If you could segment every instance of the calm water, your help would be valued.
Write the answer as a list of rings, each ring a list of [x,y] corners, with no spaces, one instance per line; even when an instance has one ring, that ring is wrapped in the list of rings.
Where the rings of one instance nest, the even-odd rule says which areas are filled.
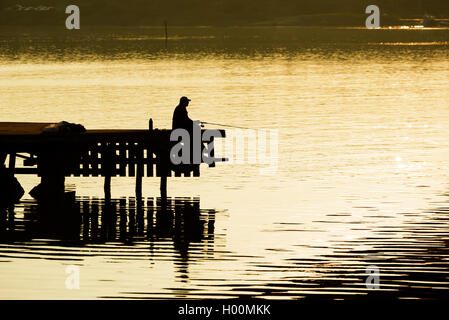
[[[173,109],[182,94],[193,99],[189,111],[191,118],[237,126],[280,130],[277,174],[261,175],[260,167],[246,164],[220,164],[215,168],[202,168],[201,178],[168,179],[169,208],[164,212],[157,203],[158,179],[144,179],[145,202],[139,207],[134,197],[134,179],[114,178],[112,184],[113,207],[104,207],[102,178],[67,178],[66,185],[78,194],[76,205],[50,218],[27,195],[13,215],[2,218],[0,250],[0,298],[214,298],[247,296],[269,298],[349,298],[369,296],[412,298],[442,298],[449,290],[449,30],[383,30],[288,28],[170,28],[168,47],[165,51],[162,28],[83,29],[79,32],[2,28],[0,32],[0,121],[70,121],[84,124],[88,128],[146,128],[148,118],[153,118],[156,128],[170,127]],[[65,289],[66,266],[80,266],[81,290]],[[373,265],[380,269],[380,290],[366,289],[366,267]],[[26,192],[39,182],[36,177],[18,176]]]

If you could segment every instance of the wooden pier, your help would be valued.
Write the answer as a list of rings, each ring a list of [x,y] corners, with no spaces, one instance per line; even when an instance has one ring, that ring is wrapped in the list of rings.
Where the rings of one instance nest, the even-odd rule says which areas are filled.
[[[170,159],[170,150],[177,142],[170,141],[171,130],[165,129],[153,129],[151,118],[148,130],[124,130],[120,129],[106,130],[88,130],[83,133],[43,133],[43,129],[52,123],[40,123],[0,122],[0,162],[5,161],[7,155],[9,156],[6,165],[14,174],[32,174],[41,177],[41,183],[49,190],[56,192],[64,192],[64,179],[69,176],[88,177],[105,177],[105,198],[110,200],[110,193],[111,177],[136,177],[136,195],[139,199],[142,195],[142,177],[161,177],[161,195],[163,199],[167,197],[166,189],[167,177],[200,177],[200,164],[187,164],[173,165]],[[214,167],[216,162],[226,161],[221,158],[215,158],[214,152],[210,151],[208,161],[209,167]],[[214,137],[205,143],[213,147]],[[17,159],[23,159],[23,166],[17,166]],[[225,130],[218,130],[223,138],[225,138]]]

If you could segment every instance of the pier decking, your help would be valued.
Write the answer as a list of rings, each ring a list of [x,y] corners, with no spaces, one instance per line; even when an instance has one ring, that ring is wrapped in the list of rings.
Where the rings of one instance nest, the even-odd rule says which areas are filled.
[[[7,166],[14,174],[34,174],[40,176],[44,181],[46,177],[59,177],[63,179],[68,176],[100,176],[105,177],[105,192],[110,186],[110,178],[114,176],[121,176],[136,177],[136,194],[141,193],[141,177],[161,177],[161,188],[162,196],[166,196],[166,178],[171,176],[180,177],[200,177],[200,164],[186,164],[174,165],[170,160],[170,151],[175,142],[170,141],[171,130],[165,129],[152,129],[152,119],[150,125],[148,130],[125,130],[121,129],[99,130],[88,130],[83,133],[42,133],[43,129],[53,123],[0,122],[0,153],[9,155]],[[213,150],[210,151],[208,165],[213,168],[216,162],[225,160],[220,158],[215,158]],[[23,166],[18,166],[16,162],[17,157],[23,159]],[[207,143],[212,147],[214,142],[214,136]],[[224,138],[225,130],[218,130]]]

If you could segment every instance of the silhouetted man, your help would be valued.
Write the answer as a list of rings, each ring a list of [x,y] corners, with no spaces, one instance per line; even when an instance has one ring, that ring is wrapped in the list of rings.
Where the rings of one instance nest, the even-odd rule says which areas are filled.
[[[181,97],[179,105],[176,107],[173,116],[172,125],[172,129],[174,130],[180,128],[186,129],[188,132],[192,131],[193,125],[193,121],[188,117],[188,113],[186,109],[189,104],[191,100],[184,96],[182,97]]]
[[[194,143],[194,125],[199,129],[202,127],[200,121],[193,121],[188,117],[188,113],[186,109],[189,104],[191,100],[184,96],[181,97],[179,105],[175,109],[173,116],[172,125],[172,130],[181,129],[185,129],[189,133],[190,137],[190,161],[194,161],[193,154],[195,152]],[[202,152],[207,145],[207,143],[202,143],[201,136],[199,137],[200,141],[201,149],[197,151],[200,152],[200,160]]]

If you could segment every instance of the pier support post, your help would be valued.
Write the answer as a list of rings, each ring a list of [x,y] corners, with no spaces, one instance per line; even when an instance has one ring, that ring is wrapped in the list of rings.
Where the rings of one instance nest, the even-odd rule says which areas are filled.
[[[135,189],[136,193],[136,199],[139,203],[142,199],[142,180],[144,173],[144,143],[145,142],[141,141],[137,144],[136,150],[136,154],[135,152],[136,158],[137,169],[136,172],[136,185]]]
[[[162,175],[161,178],[161,211],[164,212],[167,210],[167,177],[166,175]]]
[[[137,201],[141,201],[142,195],[142,175],[138,173],[136,176],[136,199]]]
[[[36,199],[41,202],[62,204],[64,202],[66,162],[67,160],[64,153],[60,152],[46,151],[39,155],[38,170],[41,177],[41,183],[30,191],[30,194]]]
[[[162,175],[161,178],[160,188],[161,194],[161,202],[164,207],[167,201],[167,177],[166,175]]]
[[[161,201],[162,210],[165,211],[167,200],[167,178],[171,173],[169,167],[170,160],[170,156],[169,153],[164,151],[164,152],[158,154],[157,157],[157,170],[158,174],[157,174],[161,179],[160,183]]]
[[[106,205],[110,205],[111,201],[111,187],[112,167],[111,158],[113,154],[111,147],[108,142],[103,142],[102,145],[102,159],[103,161],[102,166],[103,174],[105,178],[104,183],[104,187],[105,201]]]
[[[12,172],[13,173],[15,168],[16,160],[16,154],[14,153],[10,153],[9,156],[9,168]]]
[[[105,201],[108,205],[110,203],[111,199],[111,176],[106,174],[104,184]]]
[[[65,175],[43,175],[41,178],[41,189],[42,193],[40,194],[45,198],[40,198],[40,200],[50,200],[54,202],[60,202],[64,199],[65,185]]]

